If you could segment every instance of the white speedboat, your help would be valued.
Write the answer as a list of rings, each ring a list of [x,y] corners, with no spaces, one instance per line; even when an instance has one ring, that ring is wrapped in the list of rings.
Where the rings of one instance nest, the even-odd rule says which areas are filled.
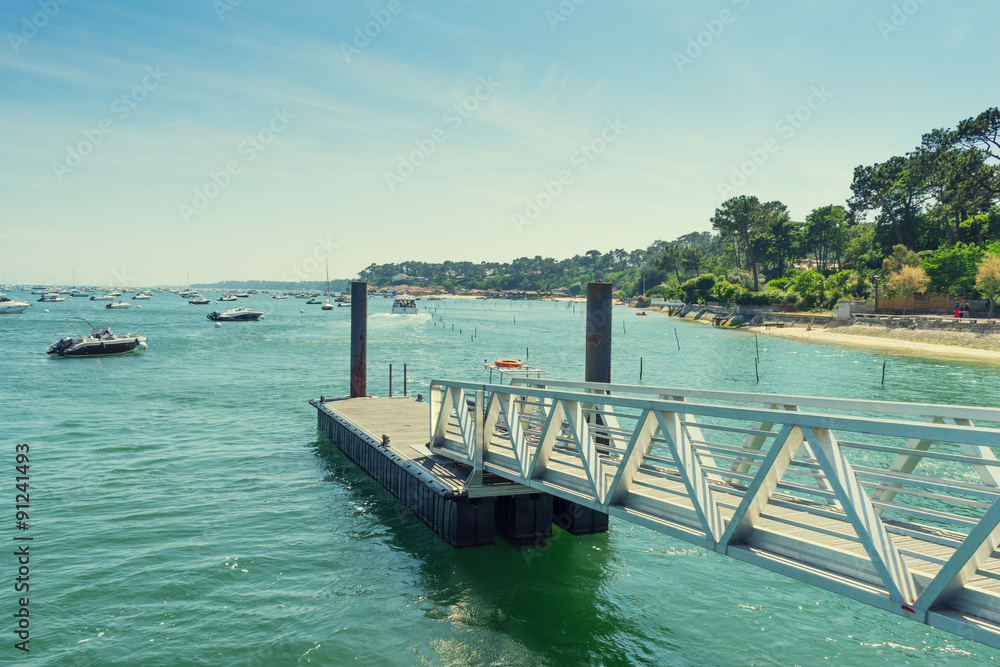
[[[130,297],[134,300],[148,300],[152,298],[151,294],[143,292]]]
[[[214,321],[254,321],[260,319],[265,314],[261,311],[254,310],[244,307],[237,307],[221,313],[216,310],[206,316],[208,319]]]
[[[125,301],[117,301],[119,302],[107,303],[105,306],[106,309],[126,309],[131,307],[131,304]]]
[[[39,298],[37,302],[51,303],[56,302],[60,302],[65,301],[65,297],[59,296],[58,297],[58,293],[47,293]]]
[[[102,356],[120,354],[132,351],[136,349],[147,349],[146,337],[130,333],[118,337],[108,327],[97,328],[84,318],[74,317],[66,320],[76,335],[62,338],[47,349],[47,354],[72,357],[81,356]],[[90,332],[85,335],[80,334],[71,320],[83,322],[90,328]]]
[[[91,296],[90,299],[92,301],[112,301],[116,298],[115,295],[108,293],[100,296],[96,295]]]
[[[19,314],[25,312],[23,311],[32,305],[28,302],[15,300],[5,297],[0,297],[0,314]]]
[[[418,310],[414,296],[404,294],[396,296],[392,308],[392,314],[417,314]]]
[[[189,301],[189,304],[194,305],[205,305],[210,303],[210,300],[206,298],[199,294],[195,294]]]
[[[237,301],[238,297],[235,295],[228,294],[219,298],[218,301],[222,302],[226,302]]]

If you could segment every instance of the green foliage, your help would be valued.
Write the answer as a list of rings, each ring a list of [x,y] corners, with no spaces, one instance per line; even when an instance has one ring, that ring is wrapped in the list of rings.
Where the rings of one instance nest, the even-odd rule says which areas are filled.
[[[824,299],[824,278],[820,272],[813,270],[808,270],[800,273],[794,278],[792,288],[799,297],[799,305],[801,309],[809,310],[821,305]]]
[[[713,300],[725,303],[733,302],[738,290],[746,291],[740,286],[729,282],[725,280],[717,280],[712,287],[711,292]]]
[[[921,265],[930,281],[931,289],[948,295],[955,294],[967,294],[975,285],[977,267],[983,256],[983,251],[978,247],[959,243],[953,246],[942,246],[925,257]]]
[[[684,296],[684,301],[687,303],[703,302],[711,300],[711,290],[716,281],[716,277],[712,274],[705,274],[691,279],[681,284],[680,289]]]

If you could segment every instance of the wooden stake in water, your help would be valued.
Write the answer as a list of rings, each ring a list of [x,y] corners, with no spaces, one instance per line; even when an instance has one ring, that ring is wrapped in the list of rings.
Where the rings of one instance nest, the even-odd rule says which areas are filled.
[[[675,337],[677,344],[677,350],[680,351],[679,337],[677,331],[676,327],[675,329]]]
[[[759,335],[755,334],[755,343],[756,357],[759,362],[759,353],[758,336]]]
[[[758,384],[759,382],[759,377],[758,362],[755,358],[755,370],[756,380]]]
[[[392,397],[392,365],[390,362],[389,367],[389,397]]]
[[[530,348],[526,347],[525,361],[528,361],[529,359],[529,349]]]
[[[885,373],[886,363],[887,362],[883,361],[882,372],[882,376],[881,383],[884,387]]]
[[[640,357],[640,370],[639,377],[640,381],[642,380],[643,372],[643,359],[644,358]]]
[[[407,365],[408,364],[404,363],[403,392],[404,398],[407,394]]]

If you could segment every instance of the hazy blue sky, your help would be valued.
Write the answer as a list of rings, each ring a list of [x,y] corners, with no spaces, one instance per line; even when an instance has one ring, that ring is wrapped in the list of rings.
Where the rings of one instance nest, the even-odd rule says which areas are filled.
[[[507,260],[524,255],[567,257],[591,249],[631,249],[709,227],[714,208],[733,193],[782,200],[797,220],[816,207],[847,199],[853,168],[911,150],[925,131],[954,124],[998,104],[1000,5],[994,0],[847,0],[656,2],[651,0],[492,2],[461,0],[356,1],[168,0],[105,2],[98,0],[8,0],[0,6],[0,280],[35,282],[79,283],[174,284],[234,279],[323,279],[323,252],[329,250],[331,276],[351,277],[370,263],[407,260]]]

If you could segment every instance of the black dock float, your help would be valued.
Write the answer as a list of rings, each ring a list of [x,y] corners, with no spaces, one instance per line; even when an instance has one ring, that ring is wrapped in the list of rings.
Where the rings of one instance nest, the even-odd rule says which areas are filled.
[[[609,528],[609,518],[608,514],[579,505],[569,500],[557,497],[553,497],[551,520],[558,526],[574,535],[582,535],[602,533],[607,532]]]
[[[548,538],[552,536],[553,496],[545,493],[535,493],[528,495],[503,496],[496,498],[496,528],[507,538],[515,542],[519,542],[535,538]]]
[[[460,464],[432,459],[429,453],[423,455],[413,446],[427,443],[427,406],[411,399],[378,399],[361,398],[348,401],[309,402],[318,409],[318,429],[351,459],[379,482],[447,542],[457,548],[494,544],[495,497],[470,497],[463,488],[466,472]],[[378,437],[354,424],[343,412],[355,412],[373,406],[374,402],[381,403],[379,413],[385,423],[388,438]]]

